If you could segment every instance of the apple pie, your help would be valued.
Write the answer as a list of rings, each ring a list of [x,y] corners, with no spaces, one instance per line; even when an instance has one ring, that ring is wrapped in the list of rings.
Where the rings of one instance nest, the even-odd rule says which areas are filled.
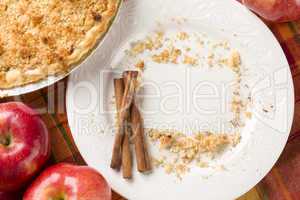
[[[112,21],[116,14],[121,0],[22,0],[0,0],[0,88],[10,88],[23,85],[43,79],[50,75],[56,75],[65,73],[85,58],[96,45],[107,31],[110,26]]]

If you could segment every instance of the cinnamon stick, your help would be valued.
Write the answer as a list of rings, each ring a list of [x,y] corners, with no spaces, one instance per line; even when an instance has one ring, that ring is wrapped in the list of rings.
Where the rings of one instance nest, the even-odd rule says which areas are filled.
[[[141,116],[140,112],[135,102],[133,102],[131,109],[131,123],[133,134],[135,137],[135,150],[137,162],[137,165],[138,171],[142,172],[146,172],[151,170],[151,168],[149,156],[146,144],[144,140],[144,131],[143,120]]]
[[[130,135],[130,131],[128,125],[125,129],[125,133],[122,145],[122,166],[123,178],[127,179],[131,179],[132,177],[132,156],[130,148],[130,139],[129,141]]]
[[[124,83],[122,78],[120,79],[114,79],[114,86],[116,103],[117,115],[117,124],[119,124],[120,118],[120,111],[122,108],[122,102],[124,91]],[[111,163],[111,168],[115,169],[119,169],[121,165],[121,153],[117,146],[116,145],[122,142],[122,135],[118,133],[115,136],[114,146],[113,149],[113,153]]]
[[[117,103],[117,107],[119,105],[119,110],[118,125],[117,132],[115,138],[112,155],[111,163],[110,167],[114,169],[119,169],[121,164],[121,148],[123,141],[124,133],[125,129],[126,119],[128,117],[130,108],[131,105],[134,97],[136,80],[138,73],[139,72],[134,71],[124,72],[123,77],[126,78],[126,84],[124,88],[124,94],[122,98],[121,105]],[[116,96],[119,95],[121,85],[120,81],[116,81],[114,82],[116,89],[115,88],[116,93]],[[123,84],[124,86],[124,82],[122,80]]]
[[[131,179],[132,177],[132,155],[130,147],[130,141],[131,131],[129,125],[128,120],[130,116],[128,116],[126,120],[125,130],[124,134],[125,133],[122,145],[122,166],[123,178],[127,179]],[[122,80],[124,83],[125,86],[126,84],[126,79],[122,78]]]

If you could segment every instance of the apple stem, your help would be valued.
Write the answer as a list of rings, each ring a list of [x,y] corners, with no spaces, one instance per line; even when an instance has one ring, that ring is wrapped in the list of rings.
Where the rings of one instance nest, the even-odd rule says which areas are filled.
[[[52,200],[67,200],[67,199],[64,193],[60,193],[54,197],[50,198]]]
[[[10,145],[12,140],[11,136],[9,135],[5,135],[1,137],[0,138],[0,144],[6,147]]]
[[[57,200],[65,200],[67,199],[63,196],[61,196],[57,198],[54,199]]]

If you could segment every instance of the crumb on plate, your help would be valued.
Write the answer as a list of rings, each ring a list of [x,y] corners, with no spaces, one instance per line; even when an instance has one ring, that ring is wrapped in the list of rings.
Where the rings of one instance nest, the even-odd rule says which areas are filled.
[[[199,65],[198,64],[198,60],[196,58],[186,55],[184,55],[184,58],[183,63],[186,64],[193,66]]]
[[[143,60],[139,60],[135,65],[135,67],[141,70],[142,72],[144,70],[145,64]]]
[[[177,38],[180,40],[187,40],[189,37],[188,33],[184,32],[180,32],[177,34]]]

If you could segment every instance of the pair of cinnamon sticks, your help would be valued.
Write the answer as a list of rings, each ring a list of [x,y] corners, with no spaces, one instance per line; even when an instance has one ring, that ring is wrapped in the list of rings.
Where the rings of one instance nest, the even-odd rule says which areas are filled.
[[[115,96],[116,100],[117,116],[118,117],[117,124],[117,132],[115,138],[111,162],[111,168],[119,170],[122,165],[123,178],[130,179],[132,178],[132,155],[130,145],[130,138],[134,138],[135,153],[137,162],[137,168],[139,172],[146,172],[151,170],[151,166],[149,156],[146,145],[144,139],[144,133],[143,120],[140,112],[136,104],[135,97],[138,73],[137,71],[127,71],[123,73],[122,78],[114,79]]]

